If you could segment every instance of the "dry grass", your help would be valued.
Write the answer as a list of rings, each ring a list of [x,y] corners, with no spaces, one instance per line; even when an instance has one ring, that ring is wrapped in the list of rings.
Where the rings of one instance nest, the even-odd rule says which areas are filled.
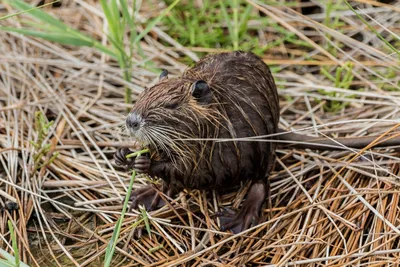
[[[11,220],[15,227],[21,259],[33,266],[100,266],[118,216],[130,177],[128,173],[117,170],[111,159],[116,147],[134,144],[120,131],[125,115],[123,81],[116,63],[93,49],[65,47],[18,35],[0,32],[0,205],[4,206],[6,201],[17,202],[20,209],[0,211],[0,247],[12,252],[7,220]],[[181,193],[166,206],[149,214],[152,233],[139,239],[133,234],[133,223],[138,219],[138,212],[126,216],[115,256],[115,266],[165,266],[178,265],[197,266],[210,265],[221,266],[260,265],[275,266],[308,264],[333,266],[358,265],[388,266],[400,263],[400,240],[399,157],[398,150],[389,148],[360,151],[322,152],[304,150],[278,149],[276,166],[271,175],[271,195],[264,213],[265,222],[237,235],[219,231],[217,219],[211,215],[225,206],[239,207],[248,187],[228,194],[195,191]],[[291,130],[308,128],[304,133],[332,136],[357,136],[382,134],[388,131],[398,131],[400,94],[399,59],[349,11],[343,13],[340,31],[322,25],[323,16],[316,14],[305,17],[299,13],[299,7],[271,7],[247,1],[271,19],[309,44],[308,48],[291,44],[274,47],[265,54],[265,60],[280,70],[274,75],[280,88],[282,116],[281,126]],[[169,39],[165,28],[157,28],[141,42],[144,53],[159,68],[167,68],[172,75],[178,75],[185,69],[178,56],[185,55],[195,59],[198,51],[215,52],[201,48],[183,48]],[[71,25],[103,39],[104,18],[97,3],[76,0],[61,9],[46,9]],[[387,32],[400,33],[399,6],[359,0],[361,10],[368,14],[370,23],[391,42],[395,38]],[[43,143],[50,144],[50,152],[38,159],[41,164],[50,158],[53,152],[61,153],[50,165],[35,167],[35,156],[38,152],[30,142],[38,142],[33,120],[37,111],[43,112],[54,124]],[[349,61],[353,63],[354,79],[349,90],[338,88],[319,71],[323,66],[330,72]],[[145,59],[134,58],[133,82],[129,85],[136,94],[157,80],[157,75],[141,66]],[[280,37],[270,28],[256,31],[266,42]],[[332,102],[347,103],[339,110],[329,112],[322,107]],[[148,12],[153,6],[145,5],[141,13],[144,18],[158,14]],[[143,176],[135,184],[135,189],[147,181]],[[0,22],[16,26],[15,19]],[[0,5],[1,15],[8,11]]]

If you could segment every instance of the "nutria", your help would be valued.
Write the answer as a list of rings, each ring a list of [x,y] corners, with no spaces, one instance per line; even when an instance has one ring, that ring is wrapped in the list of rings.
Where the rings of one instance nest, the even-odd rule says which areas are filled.
[[[252,53],[238,51],[207,56],[185,72],[181,77],[168,79],[168,72],[163,71],[157,84],[143,91],[126,120],[126,125],[133,137],[150,149],[152,155],[143,155],[136,159],[126,159],[126,155],[133,152],[126,148],[118,149],[115,155],[116,163],[162,179],[162,191],[170,196],[173,190],[190,189],[209,189],[222,190],[250,180],[252,184],[240,211],[234,214],[223,214],[222,227],[236,233],[249,228],[252,222],[257,223],[267,192],[266,186],[269,172],[273,165],[276,142],[243,142],[239,141],[217,142],[209,139],[241,138],[279,133],[278,125],[280,112],[278,95],[275,83],[268,66],[258,57]],[[147,209],[153,209],[163,204],[156,189],[149,185],[135,191],[132,195],[132,207],[136,208],[138,204],[144,204]],[[316,143],[309,137],[297,134],[280,135],[279,139],[302,141],[306,143]],[[329,140],[323,140],[320,145],[316,144],[307,144],[303,146],[318,149],[331,149],[336,143]],[[370,139],[353,147],[363,147],[375,139]],[[354,141],[340,140],[347,146],[354,144]]]

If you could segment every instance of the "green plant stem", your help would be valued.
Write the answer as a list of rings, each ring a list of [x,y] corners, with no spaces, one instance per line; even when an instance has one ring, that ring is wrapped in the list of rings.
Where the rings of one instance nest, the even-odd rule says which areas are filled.
[[[110,266],[118,239],[121,230],[122,224],[127,208],[129,200],[132,190],[136,175],[136,171],[133,171],[128,189],[127,194],[125,198],[123,207],[120,218],[118,220],[114,229],[114,231],[111,239],[109,244],[108,244],[106,252],[105,259],[104,267],[108,267]]]
[[[137,151],[135,152],[127,155],[126,158],[130,158],[140,156],[142,154],[148,153],[151,151],[147,148],[144,149],[139,151]]]
[[[347,0],[345,0],[346,5],[351,9],[362,22],[376,35],[377,35],[379,39],[380,39],[394,52],[398,55],[400,56],[400,50],[392,46],[379,32],[375,29],[355,10]]]
[[[15,267],[19,267],[20,265],[19,253],[18,248],[16,236],[14,230],[14,228],[11,221],[9,219],[8,221],[8,225],[12,241],[12,246],[14,251]]]
[[[233,29],[234,30],[233,37],[234,37],[233,42],[234,50],[238,50],[239,46],[239,23],[238,18],[239,4],[238,0],[236,0],[234,1],[233,12],[233,18],[234,22]]]
[[[125,103],[127,104],[131,104],[132,100],[131,99],[132,90],[127,86],[125,86]],[[132,67],[130,66],[128,67],[126,67],[123,72],[124,78],[127,82],[130,82],[131,80],[131,73]],[[128,113],[130,109],[130,108],[128,106],[127,111]]]
[[[121,215],[116,224],[113,234],[109,243],[106,250],[104,267],[109,267],[111,263],[120,232],[125,214],[126,213],[129,200],[132,190],[134,181],[135,181],[136,176],[136,172],[134,169],[133,171],[128,189],[127,193],[125,197],[124,204],[122,210]],[[149,152],[149,149],[144,149],[131,154],[130,154],[126,157],[140,156],[141,154]]]
[[[8,18],[23,14],[29,12],[33,10],[38,9],[51,5],[53,5],[53,4],[58,2],[62,0],[55,0],[55,1],[48,3],[35,7],[33,7],[29,9],[18,12],[1,17],[0,16],[0,20],[8,19]]]

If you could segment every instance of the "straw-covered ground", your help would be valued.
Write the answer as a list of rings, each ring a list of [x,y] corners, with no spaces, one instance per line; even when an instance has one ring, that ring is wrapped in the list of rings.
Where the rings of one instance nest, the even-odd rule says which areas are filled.
[[[8,221],[13,223],[20,259],[31,266],[101,266],[129,184],[130,174],[117,168],[111,158],[117,147],[136,145],[121,129],[130,104],[124,104],[124,85],[132,89],[133,102],[144,87],[154,84],[158,79],[159,69],[168,69],[171,76],[183,73],[187,62],[193,62],[205,54],[235,48],[228,36],[233,24],[217,18],[222,6],[205,1],[182,1],[142,39],[133,58],[132,82],[126,83],[116,61],[95,48],[70,46],[0,30],[0,207],[0,247],[14,255]],[[145,223],[139,212],[126,214],[114,257],[113,266],[204,266],[249,265],[288,266],[297,265],[330,266],[359,265],[388,266],[400,263],[400,164],[399,150],[394,148],[370,149],[363,150],[319,151],[284,148],[277,149],[277,162],[270,176],[271,190],[262,223],[237,235],[220,231],[218,220],[212,215],[223,207],[240,207],[248,186],[221,195],[216,192],[187,191],[175,196],[166,206],[148,214],[151,236],[144,229],[141,239],[134,232],[137,225],[141,229]],[[342,1],[281,1],[272,5],[244,0],[239,13],[226,6],[227,18],[250,14],[239,36],[236,48],[255,50],[272,68],[281,99],[281,127],[323,137],[381,135],[398,132],[399,121],[400,85],[399,51],[400,45],[400,2],[359,0],[350,2],[366,24]],[[42,9],[68,24],[105,44],[107,28],[100,2],[73,0]],[[142,32],[147,22],[159,15],[171,1],[143,1],[137,17],[137,31]],[[0,21],[3,26],[18,27],[28,16],[25,14]],[[17,11],[4,1],[0,6],[1,16]],[[197,8],[196,22],[191,26],[188,5]],[[134,189],[148,182],[145,176],[134,182]],[[29,1],[37,5],[48,1]]]

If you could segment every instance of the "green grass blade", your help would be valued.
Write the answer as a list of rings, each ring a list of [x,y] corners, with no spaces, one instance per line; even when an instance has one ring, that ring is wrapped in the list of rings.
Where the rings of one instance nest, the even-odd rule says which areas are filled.
[[[14,250],[14,257],[15,261],[14,262],[16,267],[20,267],[20,263],[19,254],[18,246],[15,231],[14,233],[14,228],[11,221],[9,219],[8,221],[8,225],[11,237],[13,250]]]
[[[111,263],[115,249],[116,245],[119,235],[122,224],[122,218],[121,216],[118,220],[114,229],[114,231],[106,250],[105,257],[104,267],[109,267]]]
[[[128,189],[127,194],[125,198],[123,207],[120,218],[118,220],[114,229],[114,231],[106,250],[105,256],[104,267],[109,267],[111,263],[112,259],[115,249],[119,235],[124,217],[127,209],[128,203],[136,176],[136,171],[133,171]],[[149,150],[148,149],[144,149],[131,154],[129,156],[133,157],[134,156],[140,156],[141,154],[149,152]]]
[[[14,257],[10,254],[1,248],[0,249],[0,256],[7,260],[9,262],[14,263],[15,261]]]
[[[30,12],[33,10],[38,9],[51,5],[60,1],[62,0],[57,0],[40,6],[30,8],[30,9],[25,10],[11,14],[1,17],[0,16],[0,20],[8,19],[9,18],[20,15],[25,13]],[[6,1],[8,0],[4,0]]]
[[[94,47],[103,52],[115,58],[116,58],[115,53],[92,38],[87,36],[76,30],[75,30],[64,23],[43,11],[38,8],[40,7],[34,7],[20,0],[4,0],[12,6],[17,9],[21,10],[23,11],[16,14],[12,14],[12,16],[22,13],[26,13],[42,22],[50,28],[58,29],[58,32],[43,33],[43,32],[26,29],[18,29],[10,27],[4,27],[0,28],[6,31],[15,32],[32,36],[63,44]],[[45,28],[47,26],[42,26],[41,28]]]
[[[129,14],[129,10],[127,1],[125,0],[120,0],[121,7],[124,21],[127,25],[130,32],[130,41],[129,39],[130,49],[129,54],[131,55],[133,51],[134,40],[136,37],[136,32],[134,20],[134,9],[132,9],[132,14],[133,15]],[[136,4],[136,1],[134,1],[133,6],[133,8]]]
[[[108,5],[107,0],[101,0],[100,2],[104,13],[107,20],[110,31],[110,35],[111,34],[115,32],[115,26],[111,11],[110,7]]]
[[[132,153],[127,155],[126,158],[138,157],[139,156],[142,154],[147,153],[149,153],[149,149],[143,149],[143,150]]]
[[[24,20],[22,19],[18,21],[23,25],[23,28],[38,30],[42,30],[46,32],[60,32],[59,28],[53,26],[46,23],[43,23],[39,21],[29,20]]]
[[[159,16],[149,23],[147,27],[137,36],[136,37],[134,41],[134,44],[138,43],[148,32],[150,32],[153,27],[164,18],[167,13],[174,8],[174,6],[178,4],[181,1],[179,0],[175,0],[172,4],[165,9]]]
[[[238,20],[239,12],[239,4],[238,0],[234,0],[232,10],[233,8],[233,38],[234,36],[233,41],[234,50],[238,50],[239,44],[239,27],[240,29],[239,22],[239,18]]]
[[[145,225],[145,227],[150,238],[151,240],[151,232],[150,225],[147,213],[145,209],[141,209],[142,218],[143,218]]]
[[[14,264],[8,261],[1,259],[0,260],[0,266],[5,267],[15,267]]]
[[[251,12],[253,8],[252,6],[248,4],[241,18],[239,25],[239,34],[240,34],[244,33],[247,29],[247,24],[251,14]]]
[[[38,31],[22,28],[15,28],[3,26],[0,26],[0,30],[2,30],[10,32],[20,33],[21,34],[39,38],[50,41],[55,42],[66,45],[85,46],[94,46],[94,43],[74,37],[75,36],[68,35],[64,33],[48,32],[44,32]]]
[[[130,30],[134,30],[134,24],[133,15],[135,14],[130,15],[128,10],[129,10],[128,4],[126,0],[120,0],[120,3],[123,16],[124,20],[126,20],[127,25],[129,26]],[[135,5],[135,3],[132,4]]]
[[[336,70],[335,85],[335,87],[339,87],[341,75],[343,69],[340,67],[339,66]]]
[[[122,223],[127,209],[128,203],[132,189],[133,185],[136,175],[136,171],[133,171],[132,175],[128,189],[128,191],[124,201],[123,209],[114,229],[114,231],[106,250],[105,257],[104,267],[109,267],[111,263],[115,249],[117,242],[121,229]]]
[[[21,10],[25,12],[29,12],[28,14],[33,17],[41,21],[58,28],[64,30],[68,28],[68,26],[59,20],[50,15],[45,12],[30,5],[22,1],[18,0],[14,0],[10,1],[11,0],[4,0],[8,3],[15,8]]]
[[[163,248],[163,245],[160,245],[149,249],[148,251],[149,253],[153,253]]]
[[[115,26],[115,32],[113,33],[115,37],[119,42],[119,46],[123,46],[123,42],[124,36],[123,38],[125,27],[125,25],[121,22],[121,18],[117,2],[117,0],[111,0],[111,6],[112,16]]]
[[[109,27],[109,34],[107,37],[113,48],[114,48],[116,57],[121,68],[121,69],[125,69],[128,65],[128,59],[130,58],[127,54],[124,48],[124,35],[125,27],[123,23],[121,23],[121,18],[119,12],[118,6],[116,0],[111,0],[110,4],[107,0],[101,0],[101,4],[107,20]],[[130,79],[126,80],[130,82]]]
[[[225,5],[224,1],[220,0],[221,12],[224,18],[228,28],[229,35],[231,39],[231,40],[233,44],[235,39],[233,26],[232,24],[228,13],[227,8]]]
[[[109,34],[114,41],[114,46],[116,45],[120,46],[121,42],[120,33],[119,35],[120,30],[119,15],[118,7],[114,7],[117,3],[113,4],[114,0],[111,0],[111,4],[109,4],[107,0],[101,0],[101,4],[108,23],[110,32],[109,33]],[[117,8],[117,12],[113,9]]]
[[[92,40],[91,38],[87,38],[83,39],[72,34],[65,33],[51,32],[44,32],[32,30],[24,28],[15,28],[3,26],[0,26],[0,30],[11,32],[19,33],[25,35],[35,37],[54,42],[62,44],[67,45],[83,46],[94,47],[112,57],[116,58],[116,55],[110,50],[106,47],[96,41]]]
[[[135,0],[133,1],[132,10],[132,18],[133,22],[135,22],[135,18],[139,12],[138,11],[140,10],[142,2],[140,1],[139,0],[139,5],[137,8],[137,1]],[[130,28],[130,42],[132,49],[135,44],[134,41],[136,39],[137,35],[137,33],[135,25],[132,25],[134,26]],[[138,51],[142,56],[140,44],[138,44],[139,51]]]
[[[400,50],[394,47],[373,27],[357,12],[354,9],[351,5],[347,0],[345,0],[346,5],[350,8],[363,23],[373,32],[377,35],[379,39],[380,39],[394,52],[400,56]]]
[[[115,51],[119,65],[123,72],[123,77],[127,82],[131,82],[131,73],[132,63],[131,61],[133,50],[134,45],[132,41],[132,35],[129,41],[129,52],[125,51],[124,39],[126,26],[130,27],[131,33],[135,33],[133,18],[132,20],[128,10],[128,5],[126,0],[119,0],[121,7],[121,15],[120,13],[117,0],[101,0],[101,4],[107,20],[108,21],[110,33],[109,34],[108,39],[111,43]],[[125,87],[125,103],[131,103],[131,90],[129,87]]]
[[[0,259],[0,266],[3,266],[2,263],[9,264],[4,266],[10,266],[15,267],[15,261],[14,256],[13,256],[1,248],[0,249],[0,256],[4,258],[6,260]],[[29,267],[29,265],[25,264],[26,263],[20,261],[20,267]]]

